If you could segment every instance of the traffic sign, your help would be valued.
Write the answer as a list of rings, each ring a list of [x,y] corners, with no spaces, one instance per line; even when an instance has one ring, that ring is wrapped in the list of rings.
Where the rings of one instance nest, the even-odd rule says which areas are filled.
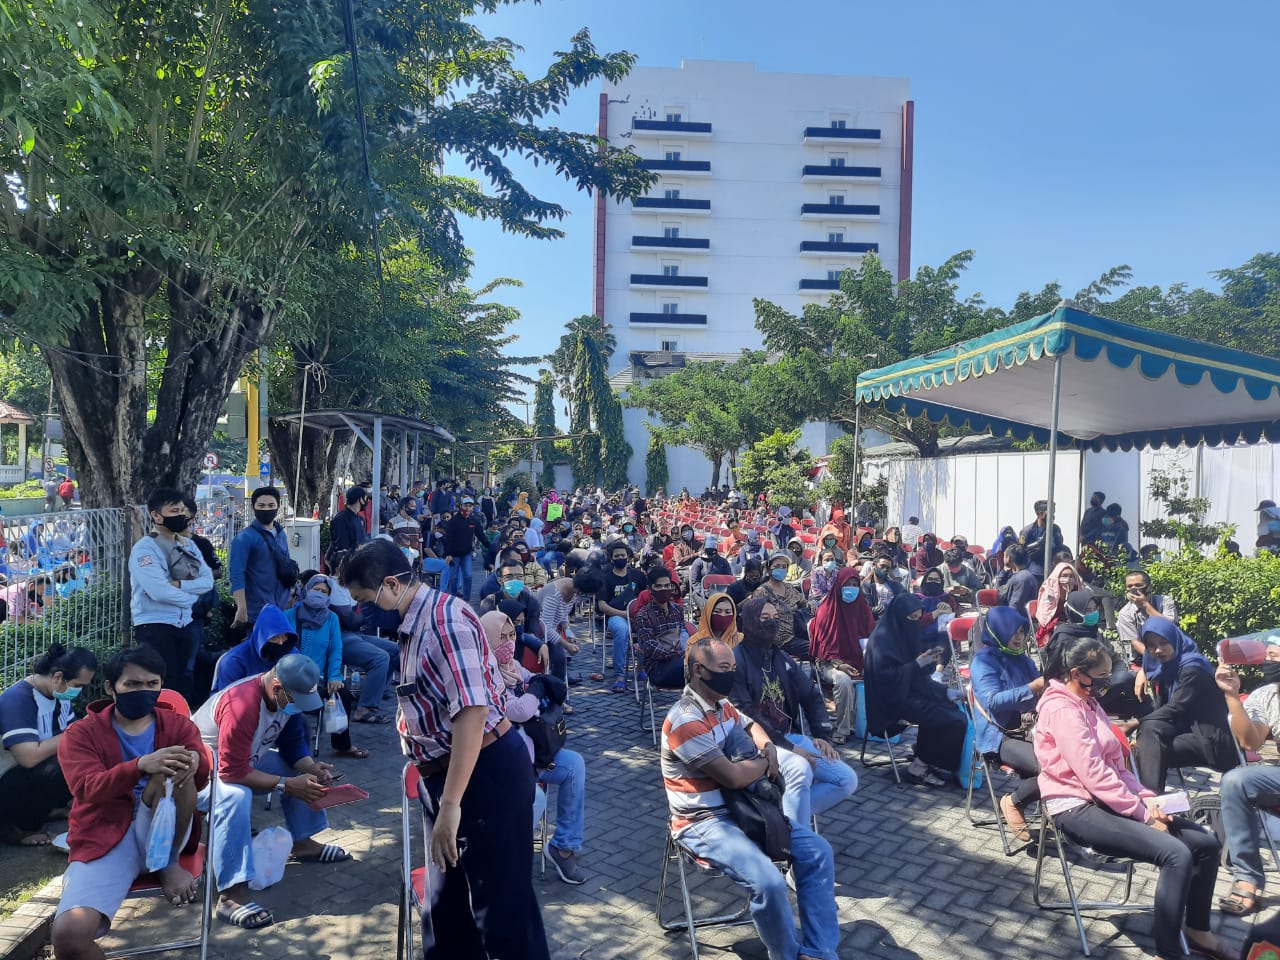
[[[212,470],[218,467],[219,461],[217,454],[213,452],[209,452],[204,455],[203,462],[204,468],[207,470]]]
[[[44,461],[44,471],[47,475],[56,472],[56,465],[53,457],[47,457]]]

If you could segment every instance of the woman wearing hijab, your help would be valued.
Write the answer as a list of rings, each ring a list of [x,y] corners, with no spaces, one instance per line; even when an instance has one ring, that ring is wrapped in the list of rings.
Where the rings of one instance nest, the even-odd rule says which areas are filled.
[[[834,549],[823,548],[818,556],[818,561],[814,566],[810,594],[811,602],[821,602],[831,590],[835,579],[841,568],[836,559]]]
[[[950,646],[945,630],[945,624],[950,619],[942,615],[949,614],[953,617],[959,614],[959,600],[946,592],[945,577],[940,567],[935,567],[925,572],[920,583],[918,593],[923,613],[921,620],[921,638],[926,648],[938,644],[944,648],[943,662],[949,662]]]
[[[1042,648],[1047,644],[1058,622],[1063,617],[1062,608],[1068,594],[1084,587],[1079,575],[1071,562],[1059,562],[1052,570],[1041,586],[1037,597],[1036,622],[1036,644]]]
[[[809,641],[807,631],[807,602],[797,587],[786,582],[791,560],[784,551],[777,551],[769,559],[764,582],[753,592],[752,597],[765,597],[779,609],[779,625],[776,644],[794,658],[806,659],[809,652]]]
[[[581,754],[561,747],[549,768],[535,771],[542,788],[534,791],[533,823],[539,823],[547,802],[545,786],[552,783],[558,786],[556,823],[554,837],[546,843],[543,858],[553,866],[562,880],[570,884],[582,884],[586,879],[576,859],[582,847],[585,824],[585,764]],[[511,617],[500,611],[490,611],[479,618],[487,640],[494,653],[507,695],[504,708],[507,719],[519,726],[537,716],[541,705],[538,693],[530,691],[531,674],[515,659],[517,631]],[[532,760],[534,755],[532,741],[520,730]]]
[[[1215,669],[1200,652],[1195,642],[1166,617],[1152,616],[1142,626],[1143,666],[1152,689],[1154,710],[1138,722],[1137,761],[1139,777],[1143,784],[1158,793],[1164,792],[1168,768],[1187,765],[1207,766],[1224,773],[1238,765],[1238,756],[1230,729],[1225,699],[1214,678]]]
[[[543,548],[544,542],[543,531],[545,524],[543,520],[535,516],[530,522],[529,526],[524,535],[524,541],[535,552]]]
[[[1000,799],[1001,813],[1014,836],[1023,843],[1031,840],[1023,811],[1040,797],[1037,779],[1040,769],[1031,742],[1021,731],[1021,715],[1033,711],[1046,683],[1026,652],[1030,622],[1009,607],[994,607],[980,621],[980,646],[970,666],[975,707],[976,745],[990,764],[1009,766],[1020,778],[1015,790]]]
[[[697,632],[689,639],[688,646],[701,639],[712,638],[719,640],[733,648],[741,641],[742,635],[738,628],[737,606],[728,593],[721,592],[710,595],[703,607]]]
[[[741,575],[748,561],[754,560],[763,565],[767,558],[767,553],[763,547],[759,531],[750,528],[745,535],[745,541],[732,562],[732,566],[736,575]]]
[[[343,641],[337,614],[329,608],[333,581],[323,574],[316,574],[307,580],[301,601],[283,613],[300,637],[299,652],[309,657],[317,666],[327,684],[327,696],[339,698],[349,720],[356,709],[355,701],[345,687],[342,664]],[[331,746],[338,756],[356,759],[366,759],[369,755],[368,751],[352,745],[349,721],[346,731],[330,734]],[[316,722],[324,722],[323,715]]]
[[[942,660],[943,650],[937,646],[925,648],[920,637],[921,602],[914,594],[904,593],[895,597],[871,634],[864,657],[864,683],[868,729],[871,734],[893,736],[903,728],[902,721],[917,724],[918,731],[914,758],[906,771],[906,778],[914,783],[941,787],[959,770],[967,721],[949,698],[945,687],[931,679],[935,666]]]
[[[856,716],[856,689],[854,681],[861,678],[864,664],[862,642],[870,636],[876,625],[869,603],[862,593],[855,568],[845,568],[837,573],[834,583],[819,607],[810,628],[810,652],[822,681],[833,685],[835,705],[835,726],[832,743],[842,744],[847,741],[854,727]]]
[[[1004,551],[1010,546],[1018,543],[1018,534],[1013,526],[1004,526],[999,532],[987,557],[987,563],[989,570],[993,577],[1004,569]]]
[[[843,567],[846,563],[846,555],[848,551],[850,534],[847,527],[842,527],[833,523],[829,523],[822,528],[819,535],[818,544],[820,549],[830,549],[835,552],[838,563]]]
[[[909,558],[903,546],[900,528],[895,526],[887,529],[883,537],[883,550],[893,561],[895,567],[907,567]]]

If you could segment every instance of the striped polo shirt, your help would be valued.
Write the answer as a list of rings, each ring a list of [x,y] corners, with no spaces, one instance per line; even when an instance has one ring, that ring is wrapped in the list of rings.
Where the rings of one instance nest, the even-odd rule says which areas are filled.
[[[750,720],[741,716],[728,699],[722,699],[716,707],[709,704],[686,685],[681,697],[670,709],[663,723],[661,747],[661,770],[671,814],[671,830],[677,835],[695,821],[727,815],[727,808],[717,781],[701,772],[707,764],[726,756],[755,756],[756,749],[747,732]]]

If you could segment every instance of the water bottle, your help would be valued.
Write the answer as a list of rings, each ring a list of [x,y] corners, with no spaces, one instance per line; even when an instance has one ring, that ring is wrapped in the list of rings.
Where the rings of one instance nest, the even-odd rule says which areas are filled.
[[[352,670],[350,677],[350,694],[354,697],[359,694],[361,687],[361,672],[358,670]]]

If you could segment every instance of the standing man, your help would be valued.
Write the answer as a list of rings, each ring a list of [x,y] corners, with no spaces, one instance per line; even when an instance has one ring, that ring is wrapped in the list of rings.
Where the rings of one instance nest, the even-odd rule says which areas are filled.
[[[1105,492],[1097,491],[1091,495],[1089,508],[1084,512],[1079,525],[1079,544],[1082,550],[1085,545],[1096,543],[1103,535],[1103,518],[1105,514],[1104,505],[1106,498]]]
[[[405,751],[421,774],[424,830],[429,839],[428,896],[421,923],[425,960],[470,960],[484,956],[510,960],[548,960],[549,952],[532,881],[529,811],[534,801],[534,770],[525,744],[505,716],[505,685],[479,620],[467,604],[417,582],[394,544],[376,539],[358,549],[345,566],[342,579],[355,598],[401,616],[398,727]]]
[[[55,511],[58,497],[58,492],[59,482],[53,477],[51,477],[44,482],[44,491],[45,497],[44,512],[50,513]]]
[[[1047,529],[1048,500],[1038,500],[1034,505],[1035,519],[1020,532],[1019,543],[1026,548],[1028,558],[1027,569],[1041,581],[1045,577],[1045,540],[1049,533]],[[1052,544],[1049,551],[1051,555],[1058,552],[1064,545],[1063,535],[1059,526],[1055,522],[1052,532]]]
[[[343,558],[370,538],[361,512],[369,497],[362,486],[353,486],[345,493],[345,508],[333,517],[330,522],[330,550],[328,563],[331,571],[338,571]]]
[[[444,591],[469,601],[472,588],[472,563],[474,546],[479,545],[482,550],[488,550],[489,544],[484,534],[485,525],[481,515],[474,513],[474,499],[464,495],[458,510],[443,526],[443,550],[449,566]]]
[[[134,642],[153,647],[164,660],[164,674],[173,689],[190,699],[191,691],[187,678],[187,665],[195,649],[196,629],[193,624],[192,610],[200,597],[214,587],[213,575],[199,549],[187,534],[190,521],[183,492],[170,488],[159,488],[150,495],[147,505],[154,529],[134,545],[130,553],[131,609]]]
[[[74,481],[68,476],[63,479],[58,488],[58,495],[62,501],[62,510],[70,510],[75,496],[76,488]]]
[[[903,525],[900,531],[901,537],[901,542],[908,551],[914,550],[919,540],[924,535],[924,530],[920,527],[918,517],[912,515],[908,520],[907,524]]]
[[[253,490],[250,500],[255,519],[232,540],[229,561],[229,578],[235,601],[233,634],[242,639],[264,605],[272,604],[285,610],[290,604],[292,583],[286,584],[288,569],[282,562],[296,568],[289,556],[287,539],[283,527],[276,521],[280,504],[280,492],[276,487],[266,486]]]

